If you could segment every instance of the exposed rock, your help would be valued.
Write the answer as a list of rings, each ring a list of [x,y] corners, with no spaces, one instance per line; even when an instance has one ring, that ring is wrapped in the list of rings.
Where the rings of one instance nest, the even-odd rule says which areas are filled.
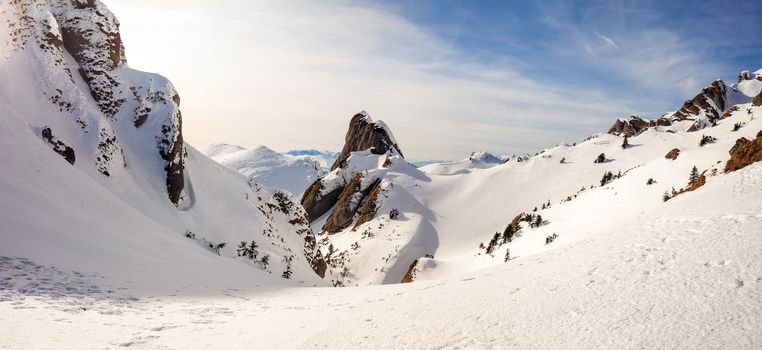
[[[705,177],[706,170],[704,170],[695,181],[691,183],[685,188],[680,191],[680,193],[688,192],[693,191],[701,187],[706,184],[706,175]]]
[[[382,179],[377,179],[374,184],[370,186],[370,190],[368,196],[366,197],[362,206],[358,212],[359,216],[354,226],[356,228],[365,223],[371,220],[376,216],[377,210],[380,205],[379,201],[381,197],[379,197],[383,190],[382,187]]]
[[[350,226],[354,220],[355,216],[358,212],[369,196],[371,191],[380,183],[380,180],[376,180],[366,187],[363,187],[363,183],[364,173],[357,173],[344,188],[333,210],[323,226],[322,230],[329,233],[335,233]]]
[[[617,119],[608,131],[608,133],[618,135],[631,137],[639,134],[651,127],[660,126],[670,126],[671,124],[668,118],[662,117],[656,120],[645,120],[636,115],[632,115],[627,119]]]
[[[54,136],[52,130],[48,127],[42,128],[41,136],[52,148],[55,152],[64,157],[66,161],[73,165],[75,162],[75,153],[73,149],[60,140]]]
[[[755,106],[762,106],[762,91],[760,91],[760,92],[757,96],[756,95],[752,101],[752,105]]]
[[[400,283],[410,283],[414,281],[415,277],[415,268],[418,263],[419,259],[417,259],[411,263],[406,273],[403,277]]]
[[[735,105],[730,108],[721,116],[720,120],[726,119],[727,118],[731,116],[732,114],[740,109],[737,105]]]
[[[680,152],[681,151],[677,148],[673,148],[675,149],[670,150],[665,156],[666,159],[674,160],[679,156]]]
[[[352,117],[350,122],[348,131],[345,138],[345,144],[339,156],[330,169],[333,170],[339,167],[348,159],[352,152],[370,150],[375,154],[383,154],[388,151],[392,150],[402,156],[402,152],[388,129],[382,121],[372,121],[370,117],[365,112],[361,112]]]
[[[324,188],[322,179],[318,179],[309,186],[303,195],[301,201],[302,206],[306,209],[307,217],[310,223],[316,220],[330,210],[337,202],[345,186],[338,187],[324,194],[321,194]]]
[[[737,140],[734,146],[729,151],[731,157],[727,162],[724,171],[729,172],[735,171],[743,168],[751,164],[762,160],[762,129],[756,136],[755,140],[749,140],[743,137]]]
[[[751,75],[749,71],[747,70],[743,71],[741,71],[738,75],[738,83],[739,83],[745,80],[751,80]]]

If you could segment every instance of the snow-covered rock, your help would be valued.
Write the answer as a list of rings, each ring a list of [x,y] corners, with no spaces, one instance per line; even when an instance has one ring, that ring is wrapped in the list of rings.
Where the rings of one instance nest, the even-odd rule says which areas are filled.
[[[167,78],[129,68],[119,34],[119,22],[101,2],[92,0],[23,0],[0,3],[4,20],[0,28],[2,51],[5,55],[0,70],[0,143],[3,169],[0,175],[3,208],[0,214],[0,255],[22,256],[66,268],[93,269],[117,279],[149,280],[155,277],[204,280],[225,276],[245,285],[290,275],[292,280],[321,285],[325,264],[301,207],[289,193],[268,189],[214,162],[183,141],[179,96]],[[235,247],[243,241],[257,244],[257,259],[241,258]],[[50,254],[48,246],[56,248],[56,254]]]

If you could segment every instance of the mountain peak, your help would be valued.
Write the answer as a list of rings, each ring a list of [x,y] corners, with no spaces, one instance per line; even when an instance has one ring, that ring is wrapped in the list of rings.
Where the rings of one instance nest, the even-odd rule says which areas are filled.
[[[398,154],[402,157],[402,153],[389,127],[382,120],[374,121],[366,111],[361,111],[352,117],[345,139],[345,144],[339,156],[332,166],[331,171],[337,168],[348,159],[352,152],[369,150],[374,154],[383,154],[389,151]]]

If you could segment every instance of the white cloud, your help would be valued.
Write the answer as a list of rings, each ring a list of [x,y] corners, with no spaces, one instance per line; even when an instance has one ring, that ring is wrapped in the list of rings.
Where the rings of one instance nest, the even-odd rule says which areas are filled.
[[[457,159],[476,149],[487,149],[494,152],[532,152],[559,142],[574,140],[604,128],[610,120],[632,108],[597,91],[582,91],[558,85],[544,85],[503,65],[485,65],[470,61],[467,55],[394,13],[378,8],[357,6],[343,2],[329,3],[281,1],[267,2],[236,0],[218,2],[194,1],[113,0],[107,3],[120,20],[129,62],[134,68],[159,72],[172,79],[181,94],[186,137],[192,144],[201,145],[212,142],[227,142],[250,146],[265,144],[276,149],[309,148],[337,149],[341,147],[349,118],[357,111],[366,110],[375,118],[387,120],[408,158]]]
[[[609,37],[602,34],[597,31],[595,31],[595,34],[604,42],[611,47],[617,49],[619,48],[617,44]]]

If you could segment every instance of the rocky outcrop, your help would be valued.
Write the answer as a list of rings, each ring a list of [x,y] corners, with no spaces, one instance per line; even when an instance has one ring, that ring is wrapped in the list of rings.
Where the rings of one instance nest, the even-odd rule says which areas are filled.
[[[704,89],[692,99],[685,102],[684,104],[674,115],[677,119],[682,120],[697,116],[702,112],[711,119],[716,119],[720,117],[720,113],[726,109],[727,87],[722,80],[718,79]]]
[[[645,120],[636,115],[632,115],[627,119],[617,119],[608,131],[608,133],[618,135],[631,137],[639,134],[651,127],[660,126],[670,126],[671,124],[668,118],[662,117],[656,120]]]
[[[313,222],[330,210],[337,202],[344,188],[343,186],[331,190],[326,193],[322,193],[324,190],[323,179],[318,179],[309,186],[303,195],[301,201],[302,206],[305,208],[309,222]]]
[[[760,92],[758,95],[753,98],[752,103],[753,106],[762,106],[762,91],[760,91]]]
[[[333,210],[323,226],[322,231],[329,233],[336,233],[350,226],[355,221],[355,216],[359,215],[356,227],[367,221],[371,220],[375,215],[377,207],[376,201],[381,190],[381,179],[375,179],[367,185],[363,185],[364,173],[357,173],[352,179],[344,188]]]
[[[738,170],[756,162],[762,161],[762,130],[756,134],[755,140],[749,140],[743,137],[737,140],[734,146],[729,151],[731,157],[727,162],[724,170],[726,173]]]
[[[400,283],[410,283],[414,281],[415,279],[415,267],[417,266],[419,259],[417,259],[410,264],[406,273],[403,277]]]
[[[679,156],[680,152],[681,151],[677,148],[673,148],[675,149],[670,150],[665,156],[666,159],[674,160]]]
[[[73,165],[74,165],[76,159],[74,150],[63,142],[54,136],[52,130],[48,127],[44,127],[41,132],[41,136],[55,152],[62,156],[68,162]]]
[[[750,72],[747,70],[744,71],[741,71],[738,75],[738,83],[739,83],[745,80],[752,80]]]
[[[383,191],[382,180],[378,179],[369,187],[369,193],[366,197],[361,207],[358,211],[358,218],[353,228],[356,228],[363,224],[372,220],[375,216],[380,205],[381,195]]]
[[[333,170],[339,167],[348,159],[352,152],[369,150],[374,154],[383,154],[388,151],[392,151],[402,156],[402,153],[393,136],[383,122],[379,121],[373,121],[368,114],[364,112],[360,112],[352,117],[345,139],[345,144],[339,156],[330,169]]]
[[[375,216],[376,206],[376,196],[380,190],[380,180],[373,181],[362,187],[363,171],[371,169],[360,169],[346,170],[347,162],[352,152],[367,151],[378,155],[389,154],[381,167],[387,168],[391,167],[393,162],[389,157],[394,156],[403,157],[389,128],[381,121],[373,121],[367,113],[361,112],[352,117],[345,139],[345,144],[341,153],[332,166],[332,171],[311,184],[303,194],[301,202],[307,213],[308,221],[313,222],[333,209],[324,225],[323,230],[330,233],[335,233],[351,225],[356,215],[359,214],[358,225],[371,219]],[[368,201],[369,196],[374,198]]]
[[[176,205],[181,201],[184,185],[184,146],[182,132],[182,118],[179,108],[180,98],[170,83],[162,78],[145,76],[148,85],[136,85],[133,78],[123,77],[117,68],[126,67],[126,56],[119,29],[119,23],[115,16],[100,2],[95,0],[48,1],[61,35],[59,39],[56,35],[49,36],[51,47],[62,47],[77,61],[79,74],[86,83],[100,110],[110,123],[119,123],[122,117],[130,118],[133,124],[150,138],[155,140],[157,154],[164,162],[165,184],[170,201]],[[114,154],[124,153],[115,141],[116,135],[109,135],[101,140],[113,140],[108,146],[115,149],[108,155],[100,156],[98,171],[108,176],[110,172],[109,166]],[[101,133],[110,133],[118,127],[102,128]],[[154,121],[149,129],[145,130],[145,122],[150,119]],[[53,99],[64,109],[67,105],[57,98]],[[135,104],[135,108],[122,108],[128,104]]]

